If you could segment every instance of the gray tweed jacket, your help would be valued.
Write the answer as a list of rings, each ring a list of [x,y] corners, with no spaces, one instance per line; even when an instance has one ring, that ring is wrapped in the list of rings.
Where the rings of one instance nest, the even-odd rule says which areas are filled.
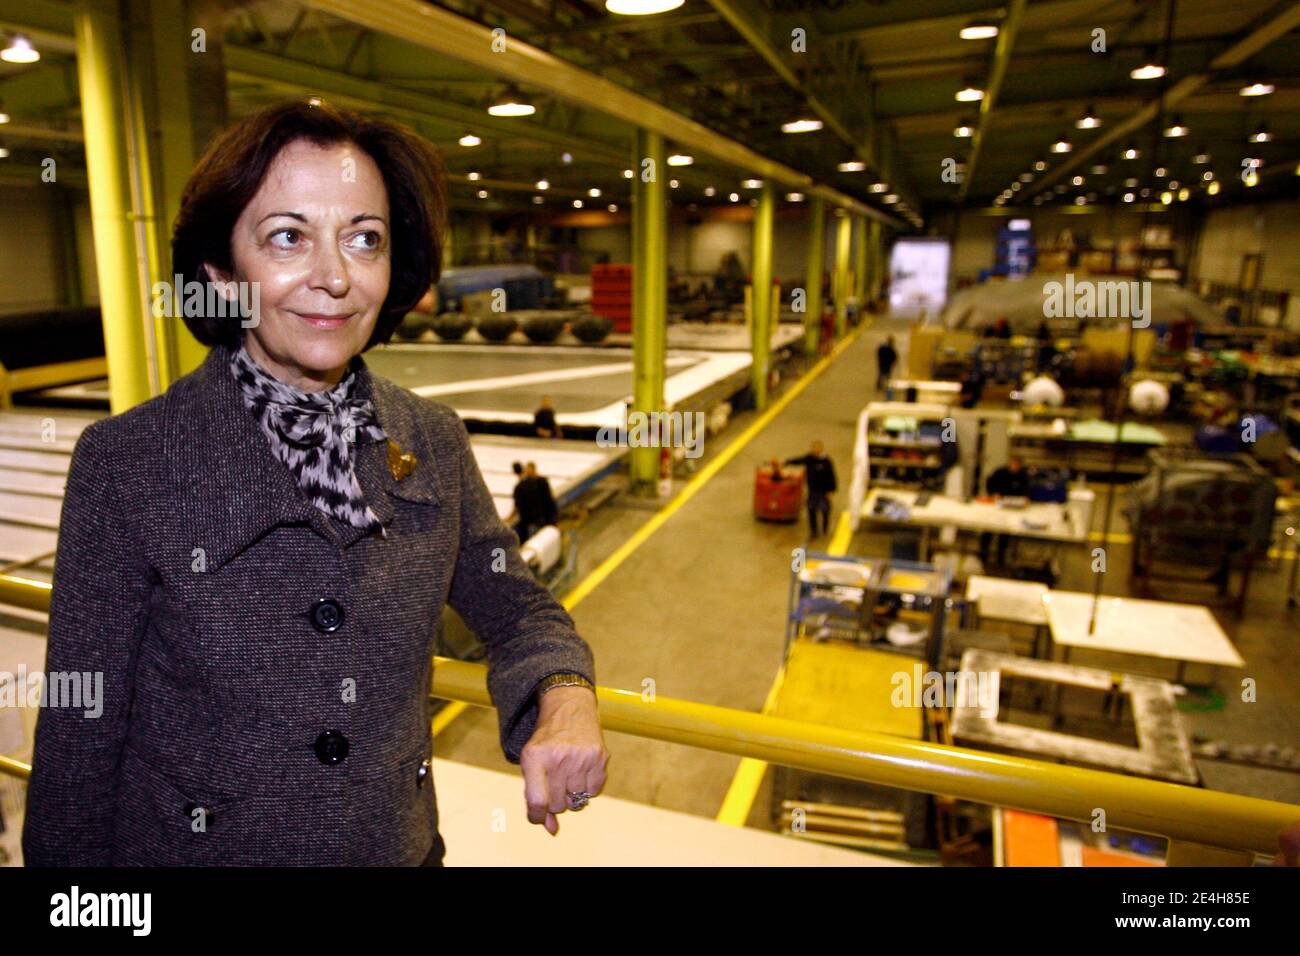
[[[518,555],[516,538],[499,519],[457,414],[375,375],[360,361],[360,393],[373,399],[379,421],[391,438],[419,459],[413,472],[399,481],[388,468],[385,442],[356,445],[355,468],[367,501],[388,529],[387,539],[340,523],[309,504],[242,402],[225,347],[216,347],[200,368],[173,384],[164,395],[86,428],[75,446],[63,508],[50,611],[47,674],[102,673],[102,713],[48,703],[39,713],[23,840],[27,865],[416,865],[427,856],[437,833],[438,813],[429,764],[431,659],[444,604],[454,607],[488,647],[489,689],[498,710],[501,745],[513,763],[536,726],[535,686],[547,674],[572,670],[595,682],[593,657],[564,609],[532,578]]]

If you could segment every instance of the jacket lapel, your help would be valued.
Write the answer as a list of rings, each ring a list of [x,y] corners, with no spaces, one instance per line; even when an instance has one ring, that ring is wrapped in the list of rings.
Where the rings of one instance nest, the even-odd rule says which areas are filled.
[[[308,524],[329,541],[345,547],[370,533],[329,518],[304,497],[291,471],[276,457],[258,423],[244,405],[240,389],[229,368],[231,349],[221,345],[213,347],[170,409],[165,440],[167,457],[173,462],[186,534],[192,549],[201,549],[207,570],[216,570],[279,525]],[[368,504],[382,523],[388,525],[394,514],[393,498],[436,505],[440,495],[434,462],[426,460],[420,427],[398,386],[373,376],[362,359],[358,360],[359,393],[374,400],[378,421],[393,441],[419,458],[415,470],[399,481],[388,468],[386,441],[354,445],[354,468]]]

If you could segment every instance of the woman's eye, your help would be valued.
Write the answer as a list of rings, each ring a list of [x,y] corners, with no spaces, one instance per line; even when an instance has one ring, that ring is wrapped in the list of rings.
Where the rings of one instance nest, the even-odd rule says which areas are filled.
[[[382,243],[382,236],[377,231],[369,230],[357,234],[351,239],[352,244],[367,251],[372,251],[378,249]]]
[[[301,236],[300,231],[294,228],[284,228],[275,232],[270,235],[269,240],[274,247],[282,249],[289,249],[296,245]]]

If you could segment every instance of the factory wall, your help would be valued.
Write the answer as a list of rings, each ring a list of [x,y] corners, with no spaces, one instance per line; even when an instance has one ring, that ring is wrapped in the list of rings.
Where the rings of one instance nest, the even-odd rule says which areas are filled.
[[[1196,278],[1236,285],[1240,281],[1243,255],[1261,254],[1259,288],[1269,290],[1288,291],[1294,296],[1300,297],[1300,220],[1300,200],[1255,205],[1227,207],[1213,210],[1206,217],[1192,273]]]
[[[20,186],[0,185],[0,209],[4,209],[4,228],[0,230],[0,313],[62,306],[68,303],[63,270],[62,211],[58,186],[41,189]],[[90,240],[89,213],[85,194],[79,194],[76,216],[82,283],[89,303],[97,301],[94,277],[93,244]]]

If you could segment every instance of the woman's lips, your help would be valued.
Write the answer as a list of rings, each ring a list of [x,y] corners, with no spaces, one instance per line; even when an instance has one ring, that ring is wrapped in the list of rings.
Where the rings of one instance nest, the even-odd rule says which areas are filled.
[[[356,313],[341,314],[295,313],[298,317],[314,327],[324,329],[332,329],[342,327]]]

